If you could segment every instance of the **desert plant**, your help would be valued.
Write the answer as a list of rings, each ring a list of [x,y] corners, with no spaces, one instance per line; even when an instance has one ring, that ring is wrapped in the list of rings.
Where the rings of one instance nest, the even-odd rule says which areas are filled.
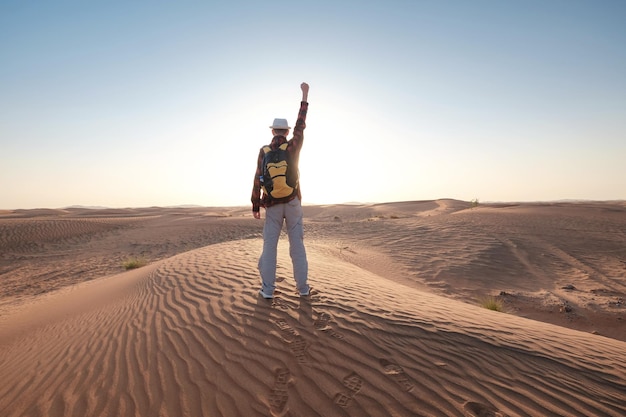
[[[502,300],[497,297],[493,296],[488,296],[481,298],[479,301],[480,306],[481,306],[490,310],[501,312],[504,310],[504,305]]]
[[[148,263],[146,259],[142,258],[133,257],[126,260],[123,264],[124,268],[127,270],[139,268],[144,266]]]

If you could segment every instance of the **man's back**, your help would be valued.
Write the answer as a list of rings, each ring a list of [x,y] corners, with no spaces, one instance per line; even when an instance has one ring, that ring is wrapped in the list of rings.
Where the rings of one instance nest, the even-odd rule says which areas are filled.
[[[266,215],[263,233],[263,249],[258,265],[262,283],[259,293],[263,298],[270,299],[274,296],[276,277],[277,247],[283,224],[286,223],[296,288],[301,297],[310,295],[308,280],[308,263],[304,246],[303,213],[301,205],[301,194],[298,178],[298,169],[299,155],[304,139],[303,132],[306,126],[306,118],[308,107],[308,84],[302,83],[302,99],[292,139],[288,141],[287,137],[290,127],[285,119],[275,119],[271,127],[273,135],[270,145],[261,148],[258,156],[251,201],[252,201],[254,218],[261,219],[260,207],[265,207]]]

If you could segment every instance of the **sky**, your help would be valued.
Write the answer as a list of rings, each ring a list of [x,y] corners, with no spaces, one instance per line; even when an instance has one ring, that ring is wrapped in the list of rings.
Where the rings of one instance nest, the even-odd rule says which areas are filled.
[[[289,1],[28,1],[0,0],[0,209],[59,208],[75,205],[117,207],[173,206],[177,205],[248,206],[259,149],[271,140],[270,123],[280,116],[294,125],[301,97],[300,82],[310,83],[309,109],[300,163],[303,204],[368,203],[448,198],[486,201],[626,200],[626,2],[620,0],[460,1],[433,0]]]

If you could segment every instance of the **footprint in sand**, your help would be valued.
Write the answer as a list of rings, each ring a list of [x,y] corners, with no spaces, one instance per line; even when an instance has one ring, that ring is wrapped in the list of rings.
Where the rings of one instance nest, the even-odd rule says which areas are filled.
[[[308,346],[308,344],[299,334],[289,345],[290,349],[296,358],[298,363],[303,364],[308,364],[308,359],[306,353]]]
[[[352,396],[359,392],[363,385],[363,379],[356,373],[354,372],[344,378],[343,381],[344,386],[350,390]]]
[[[278,297],[274,297],[272,300],[272,307],[277,308],[279,308],[283,310],[287,310],[290,308],[289,306],[282,298]]]
[[[383,368],[385,373],[393,379],[397,383],[402,386],[405,391],[409,392],[413,390],[414,386],[407,374],[404,372],[403,368],[398,365],[391,362],[385,359],[380,359],[380,364]]]
[[[275,378],[274,385],[269,397],[270,410],[273,416],[283,416],[287,411],[288,391],[288,387],[290,380],[290,371],[285,368],[279,368],[275,373]]]
[[[297,334],[293,328],[288,324],[286,320],[282,319],[278,319],[274,321],[274,323],[280,329],[282,333],[283,332],[291,334]]]
[[[507,415],[492,407],[482,404],[476,402],[472,402],[468,401],[463,406],[466,417],[507,417]]]
[[[363,383],[363,379],[357,374],[354,372],[346,376],[343,380],[343,385],[350,391],[347,393],[341,392],[335,395],[334,400],[335,403],[344,408],[348,407],[351,403],[355,395],[361,390]]]
[[[335,396],[333,401],[338,405],[343,408],[347,408],[351,403],[352,401],[352,397],[342,392],[340,392]]]
[[[330,325],[331,317],[328,313],[323,312],[318,314],[318,318],[314,321],[314,325],[315,329],[321,331],[325,332],[331,336],[338,339],[342,339],[343,335],[339,333],[334,331]]]
[[[330,330],[331,329],[330,322],[330,315],[326,313],[320,313],[318,317],[314,322],[314,325],[315,329],[322,331]]]
[[[283,319],[279,319],[273,322],[280,330],[283,337],[283,341],[288,344],[289,348],[296,358],[298,363],[303,364],[309,363],[307,355],[308,344],[304,338]]]

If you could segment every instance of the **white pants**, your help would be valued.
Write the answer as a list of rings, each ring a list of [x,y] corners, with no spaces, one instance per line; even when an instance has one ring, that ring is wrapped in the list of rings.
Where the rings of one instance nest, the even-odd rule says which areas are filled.
[[[287,203],[279,204],[266,208],[266,216],[263,233],[263,251],[259,260],[258,267],[262,281],[262,291],[266,294],[270,295],[274,293],[275,288],[277,261],[277,245],[284,222],[286,224],[289,241],[289,251],[292,262],[293,272],[297,290],[301,293],[305,293],[310,290],[307,282],[308,276],[308,264],[303,239],[304,235],[303,228],[303,212],[300,200],[296,198]]]

